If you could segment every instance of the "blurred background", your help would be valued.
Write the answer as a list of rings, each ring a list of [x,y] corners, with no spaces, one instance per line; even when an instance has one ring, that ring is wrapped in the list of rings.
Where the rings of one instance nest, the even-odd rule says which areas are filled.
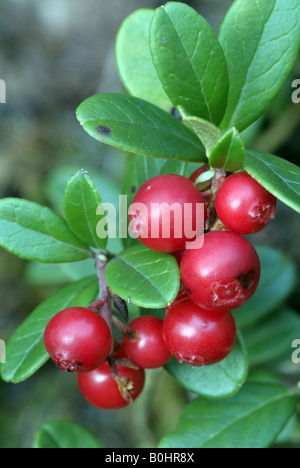
[[[81,128],[75,117],[75,109],[86,98],[98,92],[124,92],[116,68],[114,56],[115,37],[122,21],[137,8],[155,8],[166,2],[151,0],[52,0],[48,2],[37,0],[0,0],[0,78],[6,81],[7,103],[0,106],[0,197],[20,197],[50,206],[58,212],[62,210],[62,195],[66,181],[73,172],[81,168],[87,169],[97,184],[104,201],[114,201],[120,192],[130,156],[100,144],[88,136]],[[74,377],[58,372],[50,362],[31,379],[19,385],[0,383],[0,448],[31,447],[35,431],[46,422],[57,419],[66,419],[80,424],[91,431],[108,447],[154,446],[164,433],[172,431],[187,400],[187,395],[165,371],[153,371],[148,374],[147,388],[133,407],[113,413],[98,411],[88,405],[79,394]],[[40,302],[69,282],[89,271],[91,264],[76,267],[65,265],[59,269],[26,263],[0,249],[0,338],[7,340],[22,321]],[[270,110],[244,134],[248,147],[276,154],[298,164],[300,151],[300,107],[291,102],[292,81],[300,76],[300,62]],[[298,243],[300,228],[298,215],[279,202],[276,218],[263,232],[255,236],[254,243],[276,247],[283,251],[299,266],[300,252]],[[193,7],[206,18],[217,32],[225,14],[232,2],[228,0],[195,0],[183,2]],[[299,310],[299,293],[295,292],[289,300],[289,305]]]

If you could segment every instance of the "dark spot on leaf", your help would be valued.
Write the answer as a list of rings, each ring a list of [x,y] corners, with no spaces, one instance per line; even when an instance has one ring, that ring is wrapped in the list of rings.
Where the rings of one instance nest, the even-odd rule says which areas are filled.
[[[141,103],[137,106],[140,108],[141,108],[145,105]]]
[[[177,119],[181,121],[182,119],[182,117],[178,110],[174,107],[171,109],[171,113],[170,111],[171,115],[172,115]]]
[[[245,290],[249,289],[253,284],[254,280],[254,271],[251,270],[246,274],[241,273],[237,278],[240,283],[240,286]]]
[[[136,187],[134,186],[131,187],[131,192],[132,194],[136,192]]]
[[[104,135],[108,135],[112,132],[111,131],[108,127],[103,126],[99,126],[97,129],[98,132]]]

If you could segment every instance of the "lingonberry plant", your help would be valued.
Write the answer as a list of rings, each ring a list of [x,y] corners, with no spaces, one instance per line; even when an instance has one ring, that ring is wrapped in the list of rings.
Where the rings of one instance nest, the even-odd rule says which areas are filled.
[[[185,4],[171,2],[155,10],[138,10],[125,20],[117,37],[116,58],[121,78],[129,94],[100,94],[90,97],[79,106],[76,116],[86,132],[101,142],[134,153],[124,182],[123,193],[128,199],[128,225],[137,238],[125,237],[122,253],[107,250],[106,214],[97,189],[85,170],[75,172],[68,182],[64,194],[64,219],[49,209],[26,200],[4,199],[0,201],[0,245],[10,252],[28,260],[49,263],[77,262],[94,257],[96,269],[93,274],[69,285],[37,307],[12,336],[7,346],[7,364],[0,366],[4,381],[18,383],[30,377],[51,357],[61,369],[77,373],[80,392],[92,405],[104,409],[115,409],[131,404],[143,389],[145,369],[163,366],[187,391],[197,395],[182,413],[176,430],[163,438],[158,447],[269,447],[295,412],[297,401],[296,392],[269,373],[249,371],[249,365],[266,364],[289,352],[291,342],[299,328],[299,315],[281,306],[295,285],[295,268],[285,255],[269,247],[255,247],[241,235],[257,233],[274,218],[276,199],[300,212],[299,168],[280,157],[245,149],[242,132],[263,114],[285,83],[294,65],[300,47],[300,8],[298,0],[236,0],[226,15],[218,37],[203,17]],[[43,428],[36,438],[35,446],[43,446]],[[115,339],[112,324],[122,332],[123,339]],[[53,430],[60,434],[65,423],[54,423]],[[78,433],[78,427],[69,425],[67,431]],[[141,316],[132,317],[132,304]],[[83,429],[80,435],[95,444]],[[177,221],[174,203],[182,216]],[[196,225],[200,216],[203,222],[200,230]],[[164,222],[169,227],[167,234],[163,229]],[[186,205],[192,208],[188,217]],[[192,234],[187,236],[187,224]]]

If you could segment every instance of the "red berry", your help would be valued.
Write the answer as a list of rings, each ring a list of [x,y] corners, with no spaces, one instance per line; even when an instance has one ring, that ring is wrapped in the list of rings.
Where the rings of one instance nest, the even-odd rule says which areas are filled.
[[[252,234],[260,231],[274,218],[276,207],[276,198],[258,183],[258,182],[245,172],[241,172],[229,176],[224,182],[217,193],[215,203],[218,216],[224,225],[233,232],[240,234]]]
[[[187,242],[191,242],[203,232],[204,225],[207,215],[207,211],[203,198],[193,183],[188,179],[182,176],[173,174],[160,175],[149,180],[139,188],[129,209],[130,228],[135,235],[144,245],[153,250],[160,252],[175,252],[185,248]]]
[[[129,404],[123,397],[117,384],[116,380],[112,377],[109,364],[105,362],[97,369],[92,372],[85,374],[79,374],[77,378],[80,391],[86,400],[95,407],[102,409],[116,409],[124,407]],[[121,365],[117,365],[117,369],[119,377],[124,377],[128,379],[132,382],[134,388],[130,392],[131,400],[135,400],[141,392],[144,386],[145,378],[145,373],[142,368],[134,369],[126,367]]]
[[[200,308],[189,299],[185,299],[174,305],[165,318],[163,330],[166,346],[179,362],[185,362],[194,366],[205,366],[217,363],[225,358],[231,351],[235,343],[236,335],[236,327],[234,319],[231,313],[221,314]]]
[[[157,317],[149,315],[143,315],[133,320],[129,325],[129,327],[137,332],[139,339],[136,341],[131,341],[128,335],[123,336],[122,348],[127,358],[140,367],[145,368],[157,368],[165,365],[170,360],[171,356],[165,345],[162,330],[164,321]]]
[[[194,302],[201,307],[208,310],[224,312],[233,310],[244,304],[255,292],[259,282],[260,276],[260,262],[257,254],[253,246],[246,239],[239,235],[231,232],[216,231],[204,234],[204,243],[202,247],[194,250],[190,249],[186,250],[181,263],[181,277],[182,283],[187,293]]]
[[[64,371],[80,373],[85,372],[89,372],[100,366],[107,358],[111,348],[112,342],[111,333],[107,324],[103,318],[95,312],[87,308],[79,307],[72,307],[64,310],[55,315],[48,324],[45,331],[44,338],[45,347],[56,365]]]
[[[189,297],[184,289],[180,289],[177,294],[176,298],[175,299],[170,306],[169,306],[165,308],[165,312],[168,313],[173,307],[176,304],[180,301]]]

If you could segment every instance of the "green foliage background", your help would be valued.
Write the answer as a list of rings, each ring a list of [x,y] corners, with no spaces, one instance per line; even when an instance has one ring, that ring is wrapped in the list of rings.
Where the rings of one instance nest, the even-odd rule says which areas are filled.
[[[114,61],[115,36],[123,19],[138,8],[155,8],[163,3],[152,0],[112,0],[108,2],[101,0],[56,0],[50,4],[36,0],[24,2],[18,0],[2,1],[0,3],[0,77],[7,82],[7,105],[0,105],[1,138],[0,145],[0,197],[19,197],[49,206],[62,214],[62,197],[66,182],[72,173],[83,168],[89,171],[104,201],[114,202],[121,191],[124,175],[133,157],[98,143],[81,130],[75,116],[75,108],[87,97],[98,92],[123,92]],[[146,390],[132,407],[114,413],[99,411],[86,404],[79,394],[74,377],[58,372],[50,362],[44,368],[27,381],[16,386],[0,381],[0,447],[31,447],[35,433],[45,423],[58,419],[75,422],[92,431],[106,447],[155,446],[162,437],[174,430],[178,419],[191,395],[187,395],[166,371],[152,371],[148,373]],[[0,339],[8,340],[15,329],[39,303],[73,280],[89,275],[94,263],[89,259],[78,265],[49,266],[24,262],[0,249],[0,256]],[[267,112],[244,136],[248,148],[273,153],[299,165],[300,106],[291,102],[291,82],[300,76],[299,60],[292,76]],[[299,266],[300,254],[298,243],[300,230],[298,214],[279,202],[276,219],[264,231],[251,239],[255,244],[275,247],[281,250]],[[287,383],[294,384],[300,376],[300,365],[297,369],[291,364],[289,348],[277,349],[278,362],[270,362],[265,356],[263,362],[258,344],[249,340],[248,345],[254,347],[253,364],[258,365],[268,362],[268,366],[277,370],[279,364]],[[186,3],[203,15],[217,32],[224,15],[232,2],[228,0],[195,0]],[[298,422],[294,419],[277,444],[299,446],[300,432]],[[270,335],[270,347],[278,346],[288,311]],[[287,300],[287,306],[299,310],[299,286]],[[121,244],[114,240],[108,248],[121,251]],[[200,399],[194,406],[203,404]]]

